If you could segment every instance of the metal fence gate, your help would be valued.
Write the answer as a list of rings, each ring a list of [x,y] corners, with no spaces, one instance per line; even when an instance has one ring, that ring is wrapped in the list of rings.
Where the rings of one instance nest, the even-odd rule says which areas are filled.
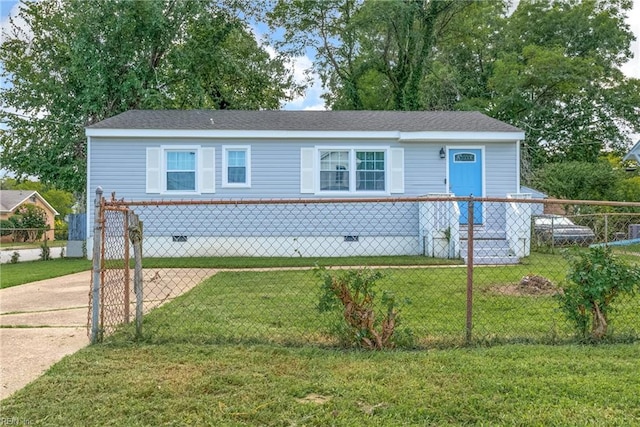
[[[142,281],[141,246],[142,226],[134,212],[129,207],[109,205],[99,190],[96,194],[95,209],[95,219],[93,249],[93,270],[89,300],[88,328],[92,344],[101,341],[105,335],[112,334],[119,325],[130,323],[133,317],[136,321],[137,332],[141,333],[142,317]]]

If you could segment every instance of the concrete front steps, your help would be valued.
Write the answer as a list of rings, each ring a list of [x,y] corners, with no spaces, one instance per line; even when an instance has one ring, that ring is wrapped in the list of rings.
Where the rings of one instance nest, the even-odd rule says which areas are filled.
[[[473,261],[474,265],[492,265],[515,264],[519,264],[519,258],[510,249],[504,232],[500,231],[490,231],[484,230],[481,226],[474,229],[474,240]],[[467,229],[461,227],[460,236],[461,236],[460,247],[461,256],[466,263],[468,260],[468,250]]]

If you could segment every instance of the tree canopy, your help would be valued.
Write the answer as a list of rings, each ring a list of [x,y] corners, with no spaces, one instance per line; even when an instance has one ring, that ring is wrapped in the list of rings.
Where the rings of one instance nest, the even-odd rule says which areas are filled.
[[[311,48],[316,54],[315,68],[321,75],[327,91],[324,98],[332,109],[389,109],[398,110],[431,109],[477,110],[522,128],[526,133],[522,169],[524,181],[529,183],[535,169],[548,162],[573,161],[595,162],[604,150],[621,153],[628,145],[628,132],[640,131],[640,80],[625,77],[619,69],[631,56],[629,48],[634,36],[624,19],[632,4],[630,0],[520,0],[514,10],[508,1],[391,0],[382,2],[374,0],[289,1],[279,0],[269,17],[271,25],[286,29],[279,43],[293,52]]]
[[[312,51],[314,69],[321,77],[325,91],[323,96],[329,109],[418,110],[476,110],[524,129],[521,172],[524,183],[531,183],[537,170],[548,163],[575,161],[593,163],[605,152],[621,154],[629,146],[628,133],[640,131],[640,80],[624,76],[619,67],[631,57],[630,44],[634,37],[624,18],[632,6],[631,0],[519,0],[515,6],[508,0],[271,0],[265,3],[242,0],[43,0],[26,4],[20,14],[26,26],[11,25],[4,33],[0,51],[3,75],[9,84],[0,91],[0,117],[9,127],[0,136],[2,166],[22,176],[31,175],[76,193],[84,191],[86,151],[83,127],[123,111],[138,108],[276,109],[286,100],[300,92],[285,61],[288,56]],[[279,54],[259,43],[246,24],[249,19],[254,23],[267,22],[274,31],[272,40]]]
[[[3,33],[0,51],[3,77],[8,84],[0,92],[0,117],[7,127],[0,136],[2,166],[21,176],[34,176],[45,182],[78,194],[84,191],[86,176],[86,140],[83,127],[130,109],[200,108],[217,109],[275,109],[296,92],[296,88],[283,58],[271,55],[256,39],[237,11],[208,0],[43,0],[23,4],[20,12],[21,26],[14,19]]]

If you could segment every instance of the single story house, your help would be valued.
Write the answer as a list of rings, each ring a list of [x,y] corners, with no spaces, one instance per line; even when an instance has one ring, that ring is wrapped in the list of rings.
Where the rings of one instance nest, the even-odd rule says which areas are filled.
[[[54,234],[55,217],[58,213],[37,191],[29,190],[0,190],[0,220],[7,220],[17,212],[20,207],[26,204],[32,204],[43,209],[46,215],[46,223],[50,229],[43,235],[42,240],[46,235],[47,240],[54,240]],[[3,236],[3,238],[11,239],[11,236]]]
[[[118,199],[133,200],[192,200],[362,198],[389,198],[423,196],[431,194],[485,197],[504,197],[520,194],[520,144],[525,132],[515,127],[477,112],[457,111],[276,111],[132,110],[86,127],[88,141],[87,212],[92,213],[95,190],[99,185],[106,195],[115,192]],[[415,217],[415,243],[409,251],[434,255],[431,229],[437,226],[419,218],[432,216],[428,207],[422,207],[407,215]],[[474,222],[487,228],[504,230],[507,225],[504,212],[499,216],[491,215],[482,204],[474,215]],[[301,226],[277,226],[278,221],[274,216],[271,229],[280,237],[298,238],[306,233]],[[176,231],[160,229],[145,221],[145,238],[175,235]],[[180,231],[180,236],[205,236],[207,226],[202,223]],[[455,220],[455,228],[467,225],[466,210],[461,206]],[[242,230],[245,236],[252,235],[250,221]],[[277,248],[272,248],[272,255],[283,255]],[[308,219],[300,218],[299,224],[310,223]],[[336,226],[333,234],[345,233]],[[459,256],[459,248],[453,248],[454,255]],[[322,233],[333,233],[328,226]]]

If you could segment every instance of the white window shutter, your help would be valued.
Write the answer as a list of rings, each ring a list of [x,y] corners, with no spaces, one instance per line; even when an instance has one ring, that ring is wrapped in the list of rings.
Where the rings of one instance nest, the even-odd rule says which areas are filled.
[[[200,178],[200,193],[215,193],[215,147],[206,147],[201,149],[200,154],[200,168],[199,172]]]
[[[300,184],[300,193],[315,193],[315,148],[310,148],[306,147],[301,149],[301,160],[300,165],[301,169]]]
[[[146,151],[146,193],[162,193],[162,149],[158,147],[148,147]]]
[[[390,153],[389,170],[389,181],[390,193],[404,193],[404,148],[391,148],[389,152]]]

